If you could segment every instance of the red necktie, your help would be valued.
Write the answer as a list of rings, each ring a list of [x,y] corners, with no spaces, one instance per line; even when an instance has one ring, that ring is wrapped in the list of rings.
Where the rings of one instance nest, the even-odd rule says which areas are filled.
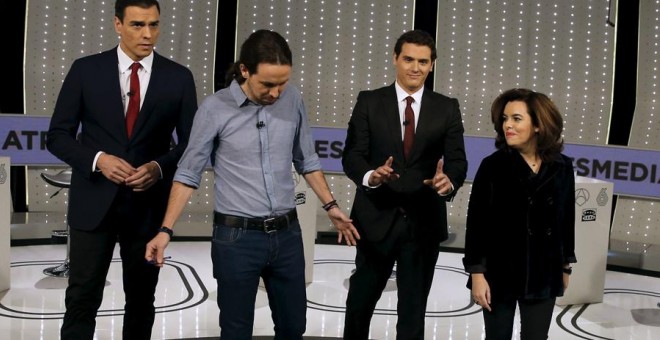
[[[409,95],[406,99],[406,107],[404,113],[404,135],[403,139],[404,149],[404,158],[408,159],[413,144],[415,131],[415,119],[413,110],[411,104],[414,99]]]
[[[127,111],[126,116],[126,125],[128,136],[130,139],[137,117],[138,113],[140,109],[140,87],[138,74],[141,64],[135,61],[131,66],[130,85],[130,90],[128,94],[129,98],[129,102]]]

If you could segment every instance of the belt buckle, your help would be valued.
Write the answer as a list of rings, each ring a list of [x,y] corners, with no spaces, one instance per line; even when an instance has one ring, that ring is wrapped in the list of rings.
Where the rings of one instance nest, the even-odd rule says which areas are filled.
[[[266,233],[272,233],[276,231],[277,231],[277,229],[275,223],[275,217],[271,217],[271,218],[264,219],[263,224],[263,231]]]

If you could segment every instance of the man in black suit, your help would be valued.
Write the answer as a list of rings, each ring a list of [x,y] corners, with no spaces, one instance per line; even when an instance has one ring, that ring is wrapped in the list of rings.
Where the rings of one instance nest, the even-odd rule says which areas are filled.
[[[154,295],[158,279],[159,267],[144,261],[145,244],[158,233],[165,211],[172,178],[178,161],[187,144],[197,104],[194,80],[190,70],[156,53],[153,49],[159,35],[160,7],[157,0],[116,0],[114,26],[121,39],[118,47],[98,54],[81,58],[73,63],[63,83],[50,124],[47,139],[48,150],[72,167],[68,217],[70,229],[70,277],[65,299],[66,311],[61,331],[61,339],[93,339],[96,315],[102,301],[104,286],[116,241],[120,243],[125,299],[123,339],[150,339],[155,314]],[[133,122],[125,116],[132,106],[138,114]],[[172,149],[170,143],[174,130],[177,134],[178,144]],[[80,126],[80,139],[75,138]]]
[[[350,278],[350,285],[347,299],[344,334],[344,339],[367,339],[371,319],[376,305],[396,263],[396,277],[398,290],[397,323],[397,339],[423,339],[426,306],[441,242],[448,238],[445,202],[452,199],[466,177],[467,163],[464,147],[462,119],[458,101],[424,88],[425,81],[436,60],[436,49],[434,39],[426,32],[415,30],[404,33],[396,42],[393,56],[397,82],[389,86],[359,93],[349,124],[342,163],[345,173],[357,186],[351,217],[362,238],[357,242],[356,269]]]

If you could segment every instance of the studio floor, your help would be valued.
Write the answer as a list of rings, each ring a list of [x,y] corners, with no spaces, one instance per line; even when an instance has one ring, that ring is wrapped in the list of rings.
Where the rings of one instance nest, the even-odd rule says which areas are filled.
[[[609,271],[606,274],[603,302],[583,305],[556,306],[549,339],[619,339],[643,340],[660,339],[660,278]],[[206,241],[193,242],[173,242],[166,253],[172,256],[161,272],[156,298],[157,312],[152,339],[182,339],[217,338],[219,334],[216,285],[211,273],[210,243]],[[46,276],[42,270],[62,263],[66,254],[66,245],[40,245],[36,246],[16,246],[11,248],[11,288],[0,293],[0,334],[2,339],[58,339],[58,331],[63,317],[66,279]],[[425,339],[484,339],[481,308],[471,303],[469,292],[465,287],[466,275],[462,269],[461,260],[462,254],[442,252],[437,262],[434,283],[427,308]],[[316,244],[314,250],[313,280],[307,287],[308,302],[306,338],[341,338],[348,279],[353,268],[354,247]],[[96,339],[120,339],[123,301],[120,265],[116,248],[116,260],[111,266],[107,281],[103,302],[97,320]],[[370,339],[396,339],[396,283],[390,280],[377,307],[372,323]],[[265,292],[260,289],[255,308],[254,338],[263,339],[274,333]]]

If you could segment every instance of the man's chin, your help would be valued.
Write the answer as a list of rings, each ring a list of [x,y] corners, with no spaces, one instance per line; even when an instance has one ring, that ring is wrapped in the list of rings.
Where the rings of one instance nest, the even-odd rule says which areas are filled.
[[[424,84],[424,82],[418,81],[409,81],[404,87],[411,91],[415,91],[421,88]]]
[[[149,46],[149,47],[144,46],[140,46],[139,48],[138,46],[138,51],[140,54],[140,56],[144,58],[145,57],[151,54],[153,50],[153,47]]]

